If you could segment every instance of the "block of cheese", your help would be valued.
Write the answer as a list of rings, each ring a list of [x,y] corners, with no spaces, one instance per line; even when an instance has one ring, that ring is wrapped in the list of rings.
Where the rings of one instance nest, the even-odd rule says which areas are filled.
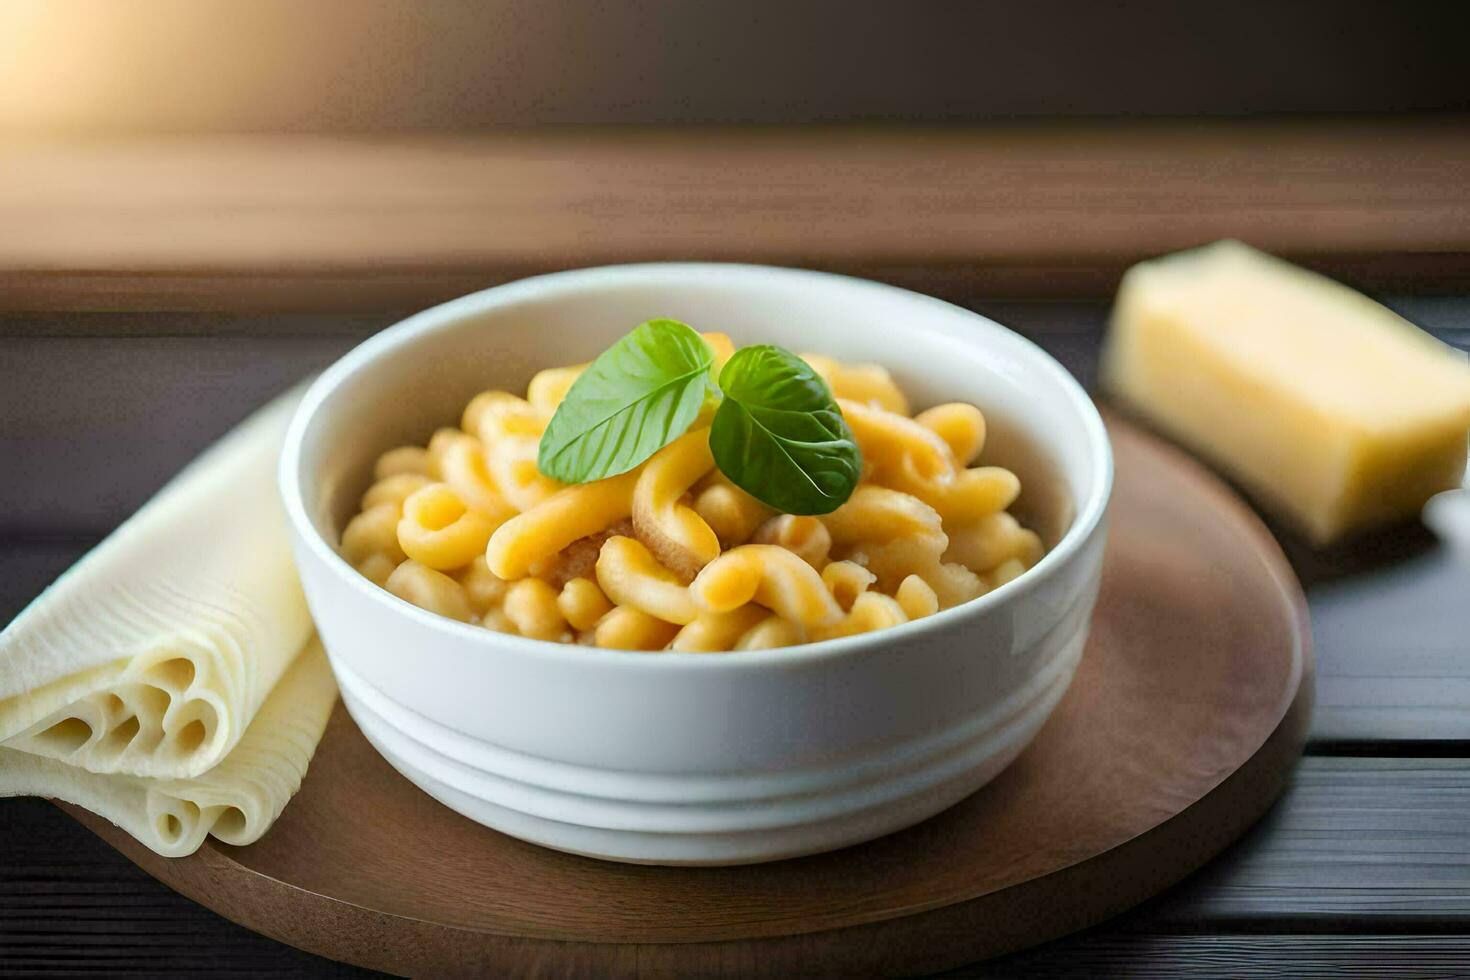
[[[1230,240],[1135,265],[1125,276],[1117,298],[1103,362],[1103,385],[1122,403],[1223,470],[1265,506],[1281,514],[1321,545],[1357,529],[1389,523],[1417,514],[1431,495],[1462,484],[1470,425],[1470,362],[1394,313],[1348,287]]]

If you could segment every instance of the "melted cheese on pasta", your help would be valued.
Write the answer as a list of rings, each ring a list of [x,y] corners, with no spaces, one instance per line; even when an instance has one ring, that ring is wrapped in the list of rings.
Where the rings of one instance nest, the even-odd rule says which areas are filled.
[[[706,429],[697,426],[627,474],[564,488],[535,470],[536,448],[547,423],[584,366],[547,369],[533,379],[525,396],[488,390],[469,402],[458,429],[440,429],[426,447],[390,448],[377,462],[374,482],[341,537],[341,553],[367,577],[426,610],[502,632],[616,649],[714,652],[787,646],[896,625],[975,598],[1021,574],[1041,558],[1042,542],[1007,511],[1021,490],[1017,476],[1000,466],[974,465],[983,452],[987,424],[979,408],[954,402],[911,415],[908,400],[883,367],[804,355],[830,386],[864,453],[864,478],[849,502],[821,517],[781,515],[736,487],[713,466]]]

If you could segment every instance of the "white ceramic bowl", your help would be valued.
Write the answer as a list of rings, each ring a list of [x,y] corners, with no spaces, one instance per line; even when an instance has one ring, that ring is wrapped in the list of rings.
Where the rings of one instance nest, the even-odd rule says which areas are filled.
[[[1039,730],[1074,676],[1098,586],[1112,473],[1109,443],[1094,405],[1067,372],[1029,341],[971,312],[915,293],[856,279],[796,270],[720,264],[649,264],[584,270],[539,277],[476,293],[415,315],[365,342],[324,373],[306,395],[286,440],[279,476],[305,591],[347,705],[365,735],[401,773],[445,804],[480,823],[552,848],[623,861],[676,864],[744,864],[833,849],[909,826],[963,799],[1008,765]],[[1048,540],[1050,551],[1033,570],[975,601],[890,630],[781,650],[718,654],[612,652],[506,636],[429,614],[370,584],[337,555],[334,546],[381,450],[407,442],[423,443],[435,427],[452,422],[475,392],[496,386],[519,391],[537,369],[590,359],[634,324],[668,316],[751,343],[766,342],[886,365],[918,405],[963,399],[984,409],[991,430],[983,459],[1015,468],[1025,488],[1018,507]]]

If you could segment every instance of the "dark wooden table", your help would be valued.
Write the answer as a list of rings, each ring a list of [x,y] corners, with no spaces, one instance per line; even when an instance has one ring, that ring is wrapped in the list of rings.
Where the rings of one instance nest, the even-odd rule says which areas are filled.
[[[1032,336],[1087,382],[1092,380],[1107,303],[1122,269],[1138,258],[1231,235],[1387,294],[1409,317],[1470,349],[1470,119],[1404,119],[918,129],[637,131],[459,138],[218,138],[0,146],[0,624],[135,508],[172,473],[256,404],[411,309],[523,273],[604,262],[672,258],[774,262],[872,275],[967,303]],[[1285,541],[1309,595],[1316,642],[1318,698],[1310,746],[1285,797],[1246,839],[1174,889],[1100,928],[961,973],[1003,976],[1470,976],[1470,552],[1412,527],[1324,555]],[[0,799],[0,972],[292,976],[359,973],[252,934],[160,886],[45,801]]]
[[[1310,597],[1317,648],[1318,701],[1310,746],[1285,797],[1247,838],[1186,882],[1121,918],[1085,933],[963,972],[967,975],[1441,976],[1470,973],[1470,557],[1421,530],[1408,529],[1338,553],[1316,555],[1286,541]],[[393,314],[280,316],[46,314],[0,317],[0,460],[4,460],[4,537],[0,539],[0,622],[6,620],[173,471],[261,399],[393,320]],[[291,949],[237,927],[159,885],[47,803],[34,800],[0,800],[0,970],[155,975],[165,971],[226,975],[333,975],[359,972]],[[1092,378],[1106,307],[1096,303],[977,303],[975,307],[1035,338],[1085,381]],[[1470,298],[1398,299],[1393,303],[1453,343],[1470,348]]]

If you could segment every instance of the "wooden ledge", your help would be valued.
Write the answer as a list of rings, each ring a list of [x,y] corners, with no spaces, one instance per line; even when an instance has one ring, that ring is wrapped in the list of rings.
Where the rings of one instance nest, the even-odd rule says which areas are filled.
[[[204,137],[107,142],[11,143],[0,149],[0,310],[371,310],[409,308],[531,272],[593,264],[677,258],[767,262],[855,272],[955,296],[1108,296],[1120,272],[1138,258],[1231,235],[1376,288],[1445,290],[1470,285],[1470,119],[1008,125],[995,128],[857,128],[632,130],[450,138]]]

